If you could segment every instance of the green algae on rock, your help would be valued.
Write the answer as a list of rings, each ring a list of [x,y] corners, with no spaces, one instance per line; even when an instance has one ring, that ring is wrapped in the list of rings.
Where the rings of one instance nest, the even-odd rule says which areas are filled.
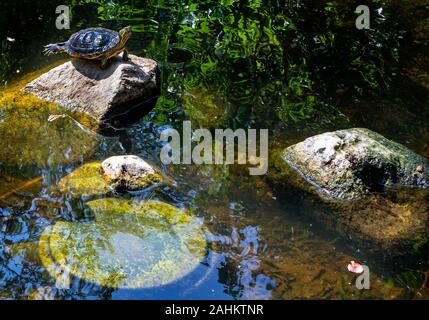
[[[54,226],[46,228],[40,239],[39,246],[39,252],[42,263],[53,277],[64,283],[64,275],[73,275],[83,280],[103,286],[115,288],[147,288],[165,285],[183,277],[194,270],[199,264],[205,254],[207,245],[201,221],[188,211],[159,201],[151,200],[143,202],[135,202],[128,200],[107,198],[88,202],[87,206],[94,212],[94,221],[88,222],[58,222]]]
[[[127,157],[132,160],[134,156],[119,156],[109,158],[102,162],[93,162],[87,163],[78,168],[71,173],[60,180],[58,185],[61,192],[67,192],[75,196],[93,196],[106,194],[114,190],[141,190],[162,181],[162,177],[148,164],[140,158],[136,157],[144,163],[147,170],[141,170],[141,167],[133,167],[128,164],[124,166],[124,162],[113,162],[114,159]],[[107,168],[111,171],[106,172]],[[108,165],[117,165],[113,167]],[[118,172],[118,176],[114,175]]]
[[[48,117],[53,114],[64,113],[65,109],[53,103],[43,101],[30,94],[22,92],[22,87],[37,74],[26,76],[23,80],[8,87],[0,93],[0,164],[19,167],[26,166],[40,166],[60,164],[72,162],[93,154],[96,146],[100,143],[100,138],[82,129],[73,121],[69,118],[65,118],[60,121],[48,122]],[[78,119],[85,126],[93,128],[94,124],[89,117],[78,113],[73,113],[73,117]]]
[[[107,194],[112,190],[109,185],[106,179],[104,179],[100,162],[92,162],[83,165],[68,175],[62,178],[59,182],[58,186],[61,191],[70,193],[74,196],[91,196]]]

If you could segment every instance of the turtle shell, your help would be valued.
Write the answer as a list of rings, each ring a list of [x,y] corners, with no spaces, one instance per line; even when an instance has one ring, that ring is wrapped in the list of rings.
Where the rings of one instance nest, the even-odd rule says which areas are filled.
[[[101,56],[114,48],[118,45],[120,41],[120,37],[118,32],[111,30],[103,28],[91,28],[87,29],[84,29],[77,32],[72,35],[66,44],[66,48],[69,55],[73,56],[82,57],[96,57]]]

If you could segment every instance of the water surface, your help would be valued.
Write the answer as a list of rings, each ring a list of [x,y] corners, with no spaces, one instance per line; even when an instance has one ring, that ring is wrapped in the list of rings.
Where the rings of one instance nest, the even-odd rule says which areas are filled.
[[[31,2],[2,1],[0,8],[1,51],[0,62],[0,259],[0,297],[7,299],[295,299],[428,299],[429,291],[423,285],[428,256],[419,257],[417,264],[405,268],[375,259],[349,241],[327,232],[305,213],[312,205],[299,203],[299,191],[284,195],[278,195],[264,177],[251,177],[243,166],[163,166],[159,159],[160,132],[167,127],[181,128],[182,120],[192,120],[194,127],[215,128],[270,128],[270,149],[279,149],[318,133],[349,127],[366,127],[407,146],[417,153],[429,158],[429,71],[428,50],[429,28],[428,1],[422,0],[404,3],[393,1],[370,1],[373,15],[373,30],[365,32],[354,29],[354,1],[205,1],[148,1],[143,5],[139,2],[73,1],[71,30],[56,30],[55,25],[57,1]],[[160,200],[181,208],[189,208],[202,224],[208,242],[206,251],[197,268],[167,284],[142,288],[113,288],[75,277],[65,288],[39,258],[39,241],[45,229],[60,223],[81,223],[89,219],[87,202],[94,199],[84,196],[76,198],[58,188],[58,181],[82,165],[118,154],[137,154],[160,168],[177,185],[166,184],[135,194],[113,196],[137,201]],[[126,125],[114,134],[104,135],[83,128],[68,118],[47,122],[49,115],[65,112],[61,107],[22,95],[18,90],[25,83],[68,57],[42,57],[42,45],[67,39],[71,33],[84,27],[101,26],[117,29],[132,24],[134,32],[129,44],[131,53],[156,59],[161,69],[161,94],[154,109],[135,123]],[[372,290],[358,291],[345,267],[350,260],[357,260],[370,266]],[[137,252],[145,246],[133,237]],[[82,116],[76,119],[91,128]],[[131,237],[117,235],[118,240]]]

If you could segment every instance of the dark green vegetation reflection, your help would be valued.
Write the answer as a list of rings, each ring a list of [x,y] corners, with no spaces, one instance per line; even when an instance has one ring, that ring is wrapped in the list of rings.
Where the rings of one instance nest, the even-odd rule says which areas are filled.
[[[73,199],[55,189],[59,180],[83,163],[102,160],[111,154],[136,153],[159,165],[160,131],[169,125],[180,129],[182,119],[192,119],[194,127],[217,128],[270,128],[271,149],[283,147],[317,133],[351,127],[366,127],[407,146],[417,153],[429,158],[429,1],[365,1],[371,9],[371,30],[355,29],[355,8],[361,1],[262,0],[142,1],[72,0],[52,1],[7,0],[0,3],[0,86],[6,87],[23,76],[66,57],[42,57],[42,45],[66,40],[72,32],[86,27],[101,26],[117,29],[130,24],[133,30],[130,47],[132,53],[156,59],[160,66],[162,77],[161,95],[153,112],[135,124],[122,130],[120,137],[87,136],[71,123],[60,124],[45,130],[66,133],[43,135],[44,127],[39,125],[41,138],[14,140],[7,123],[11,108],[0,108],[0,149],[31,150],[17,159],[0,150],[0,296],[11,298],[179,298],[385,298],[429,298],[428,288],[422,288],[427,265],[405,270],[366,259],[365,253],[330,234],[325,234],[312,222],[298,215],[301,209],[281,204],[263,177],[251,177],[240,167],[205,166],[163,167],[167,175],[177,182],[178,187],[165,186],[137,195],[127,195],[140,199],[158,199],[181,206],[193,206],[207,225],[209,250],[200,270],[168,286],[142,290],[114,290],[75,280],[69,288],[59,288],[37,258],[37,242],[44,228],[57,222],[86,219],[84,199]],[[357,291],[345,269],[348,260],[360,259],[371,266],[373,291],[368,292]],[[57,30],[55,9],[58,4],[71,5],[71,30]],[[37,159],[31,151],[36,140],[41,140]],[[290,194],[290,198],[299,198],[299,194]],[[37,121],[44,122],[45,114]]]

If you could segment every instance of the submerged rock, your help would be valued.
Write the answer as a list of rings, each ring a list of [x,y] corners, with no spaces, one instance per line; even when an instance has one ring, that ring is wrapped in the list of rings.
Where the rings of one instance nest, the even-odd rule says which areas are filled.
[[[404,146],[387,139],[380,135],[367,129],[355,128],[321,134],[307,139],[284,150],[282,158],[287,164],[301,174],[305,179],[319,190],[322,196],[339,200],[360,198],[369,191],[380,191],[386,186],[397,186],[416,187],[429,189],[429,162],[424,158],[412,152]]]
[[[8,166],[15,166],[22,172],[31,167],[40,168],[50,165],[65,164],[70,164],[82,158],[87,158],[97,152],[97,146],[105,140],[110,152],[114,139],[108,141],[89,130],[84,130],[80,127],[69,117],[53,122],[47,122],[48,117],[53,114],[64,113],[64,110],[55,104],[41,100],[30,94],[25,93],[21,89],[29,81],[29,75],[21,81],[0,92],[0,164]],[[75,113],[72,115],[87,127],[91,128],[91,117],[83,114]]]
[[[71,110],[86,113],[99,121],[106,119],[115,114],[123,112],[139,102],[149,99],[159,94],[158,80],[158,70],[156,62],[153,60],[130,55],[130,61],[124,61],[119,57],[114,58],[106,69],[102,70],[97,61],[75,60],[65,63],[49,71],[31,82],[24,87],[24,91],[35,95],[42,100],[57,103]]]
[[[190,88],[186,91],[183,97],[184,105],[184,111],[189,117],[195,127],[208,128],[219,128],[227,126],[229,120],[234,117],[236,111],[236,107],[220,95],[205,88],[200,86]]]
[[[154,184],[162,182],[162,177],[149,164],[139,157],[138,156],[117,156],[109,158],[102,162],[93,162],[85,164],[78,168],[74,171],[60,180],[58,185],[60,190],[71,194],[74,196],[93,196],[106,194],[114,190],[141,190]]]
[[[143,189],[162,180],[161,176],[145,161],[139,157],[134,155],[126,155],[122,156],[113,156],[103,161],[101,165],[104,173],[108,180],[116,189],[137,190]]]
[[[41,261],[51,275],[62,285],[67,286],[72,275],[86,281],[103,286],[115,288],[147,288],[165,285],[183,277],[191,272],[198,266],[206,251],[207,244],[202,225],[200,220],[187,211],[159,201],[150,200],[143,202],[136,202],[120,199],[109,198],[89,201],[87,205],[94,215],[94,220],[89,222],[69,222],[61,221],[44,230],[39,242],[39,253]]]

